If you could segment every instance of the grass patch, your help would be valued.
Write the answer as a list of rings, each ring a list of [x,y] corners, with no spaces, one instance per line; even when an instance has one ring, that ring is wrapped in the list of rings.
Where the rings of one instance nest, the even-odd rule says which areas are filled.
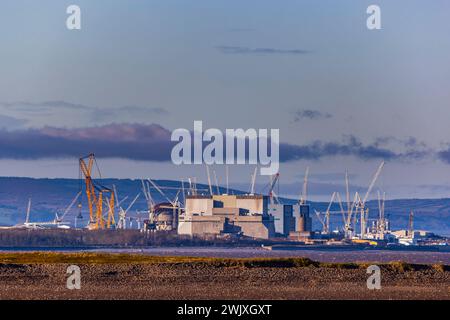
[[[433,263],[432,268],[435,270],[439,272],[445,272],[450,270],[450,266],[448,266],[441,264],[434,264]]]
[[[392,262],[387,265],[389,269],[393,270],[391,271],[402,272],[413,271],[416,269],[415,266],[405,262],[399,261],[395,262]]]
[[[200,265],[216,267],[227,267],[260,268],[266,267],[275,268],[295,268],[308,267],[342,269],[365,269],[371,264],[365,263],[322,263],[306,258],[223,258],[197,257],[171,256],[154,256],[139,254],[88,253],[69,253],[47,252],[28,252],[18,253],[0,253],[0,264],[7,265],[42,264],[162,264],[185,265]],[[386,264],[378,264],[382,269],[398,272],[416,271],[427,269],[433,269],[442,272],[450,271],[450,266],[440,265],[436,264],[431,266],[410,264],[403,262],[394,262]]]

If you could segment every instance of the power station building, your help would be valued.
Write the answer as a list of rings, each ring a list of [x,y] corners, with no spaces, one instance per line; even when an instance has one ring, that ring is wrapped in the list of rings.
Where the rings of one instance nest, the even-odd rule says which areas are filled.
[[[191,195],[186,197],[185,208],[184,214],[179,217],[178,230],[178,234],[195,235],[216,235],[228,233],[235,234],[241,234],[252,238],[267,239],[277,236],[289,236],[292,232],[303,237],[309,236],[311,229],[311,219],[309,213],[309,205],[304,205],[296,204],[294,205],[269,203],[269,197],[261,195],[224,195]]]
[[[178,233],[190,235],[217,235],[226,233],[239,234],[254,238],[267,239],[275,236],[274,218],[268,214],[268,198],[261,195],[191,195],[186,197],[185,208],[184,215],[180,216],[178,226]]]
[[[273,216],[275,220],[275,232],[279,235],[284,236],[288,236],[293,233],[299,236],[305,237],[309,237],[312,229],[312,221],[309,210],[310,206],[306,204],[277,204],[273,203],[268,205],[269,214]]]

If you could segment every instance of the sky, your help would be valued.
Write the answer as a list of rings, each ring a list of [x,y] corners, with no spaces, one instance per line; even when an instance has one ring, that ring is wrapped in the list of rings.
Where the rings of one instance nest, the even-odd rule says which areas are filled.
[[[205,166],[186,165],[174,166],[170,160],[170,133],[177,128],[192,130],[194,120],[202,120],[205,128],[275,128],[280,129],[280,189],[284,195],[299,196],[305,167],[310,166],[310,198],[320,200],[329,198],[331,192],[342,188],[345,170],[350,171],[352,188],[365,190],[380,161],[387,161],[376,187],[387,192],[387,198],[407,198],[448,197],[450,193],[450,90],[450,38],[449,1],[443,0],[431,1],[336,1],[202,0],[120,1],[2,0],[0,8],[0,176],[60,177],[78,178],[78,157],[91,152],[97,154],[103,177],[177,179],[195,176],[201,181],[206,182]],[[236,186],[248,188],[253,166],[230,166],[230,181]],[[370,30],[366,27],[367,7],[376,3],[381,9],[381,30]],[[68,30],[66,9],[71,3],[81,7],[81,30]],[[269,180],[266,176],[258,176],[256,185],[262,190]],[[214,166],[220,183],[225,180],[223,166]]]

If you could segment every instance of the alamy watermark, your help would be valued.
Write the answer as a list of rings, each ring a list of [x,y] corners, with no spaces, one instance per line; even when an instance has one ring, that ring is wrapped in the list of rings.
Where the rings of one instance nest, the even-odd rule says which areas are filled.
[[[371,30],[380,30],[381,28],[381,8],[377,5],[371,5],[367,8],[366,13],[370,15],[367,19],[366,24],[368,29]]]
[[[184,164],[251,164],[260,165],[260,175],[272,175],[277,173],[279,169],[279,129],[270,129],[270,135],[268,129],[226,129],[224,134],[220,129],[212,128],[203,131],[203,121],[194,121],[194,129],[192,133],[188,129],[180,128],[173,131],[171,137],[171,141],[178,142],[173,148],[171,154],[172,162],[177,165]]]
[[[81,28],[81,10],[79,6],[77,5],[71,5],[67,7],[66,12],[69,15],[66,20],[66,26],[68,30],[80,30]]]
[[[366,283],[369,290],[376,290],[374,289],[380,290],[381,288],[381,270],[379,266],[375,265],[370,265],[367,269],[366,273],[371,275],[368,278]]]
[[[81,271],[79,266],[75,265],[71,265],[67,268],[66,273],[70,275],[67,279],[66,284],[67,289],[72,290],[77,289],[75,290],[80,290],[81,288]]]

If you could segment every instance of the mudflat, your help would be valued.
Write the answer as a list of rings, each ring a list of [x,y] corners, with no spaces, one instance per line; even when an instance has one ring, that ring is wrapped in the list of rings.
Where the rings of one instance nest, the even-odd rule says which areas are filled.
[[[22,254],[19,258],[0,256],[0,299],[7,299],[450,299],[450,269],[443,265],[426,266],[400,263],[381,265],[381,290],[368,290],[366,283],[369,276],[366,272],[367,265],[351,264],[328,264],[318,263],[308,259],[222,259],[141,257],[136,255],[53,255],[49,258],[45,256],[27,257]],[[73,264],[79,265],[81,272],[81,290],[70,290],[65,286],[68,278],[67,267]]]

